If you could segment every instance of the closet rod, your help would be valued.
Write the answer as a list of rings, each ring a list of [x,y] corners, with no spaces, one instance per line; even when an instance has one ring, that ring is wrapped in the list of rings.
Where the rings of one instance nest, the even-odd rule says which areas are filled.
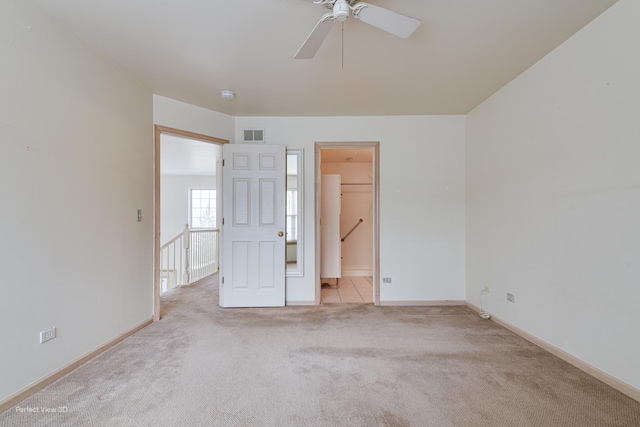
[[[372,185],[372,183],[341,183],[341,185]]]

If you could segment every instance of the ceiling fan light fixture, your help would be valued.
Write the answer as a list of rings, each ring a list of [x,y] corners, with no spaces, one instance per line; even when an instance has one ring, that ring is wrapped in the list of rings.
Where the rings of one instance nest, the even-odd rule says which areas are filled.
[[[348,3],[344,0],[339,0],[335,2],[333,10],[333,16],[335,20],[339,22],[343,22],[349,17],[350,9]]]
[[[235,96],[233,91],[229,90],[222,90],[221,93],[221,98],[229,100],[234,99]]]

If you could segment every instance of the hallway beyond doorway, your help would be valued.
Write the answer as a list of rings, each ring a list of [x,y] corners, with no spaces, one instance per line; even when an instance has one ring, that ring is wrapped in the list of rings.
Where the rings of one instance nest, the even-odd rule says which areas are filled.
[[[339,286],[335,289],[335,284],[329,285],[323,283],[321,290],[321,304],[330,303],[373,303],[373,289],[372,287],[373,277],[369,276],[344,276],[339,281]]]

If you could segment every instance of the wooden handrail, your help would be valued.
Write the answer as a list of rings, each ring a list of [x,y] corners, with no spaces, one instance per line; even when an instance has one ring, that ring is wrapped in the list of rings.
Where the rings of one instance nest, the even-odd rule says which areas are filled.
[[[182,237],[182,233],[181,233],[175,237],[163,245],[162,245],[160,249],[164,249]]]
[[[344,242],[347,237],[363,222],[363,219],[361,217],[359,220],[351,230],[342,238],[341,237],[341,242]]]

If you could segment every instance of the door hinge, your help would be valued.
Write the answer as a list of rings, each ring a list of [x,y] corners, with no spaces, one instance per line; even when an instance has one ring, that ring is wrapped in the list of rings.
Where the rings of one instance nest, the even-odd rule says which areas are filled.
[[[224,219],[223,217],[222,219],[222,225],[224,225],[225,224]]]
[[[223,158],[222,163],[223,168],[225,165],[225,161]]]
[[[222,278],[222,284],[224,284],[224,275]]]

